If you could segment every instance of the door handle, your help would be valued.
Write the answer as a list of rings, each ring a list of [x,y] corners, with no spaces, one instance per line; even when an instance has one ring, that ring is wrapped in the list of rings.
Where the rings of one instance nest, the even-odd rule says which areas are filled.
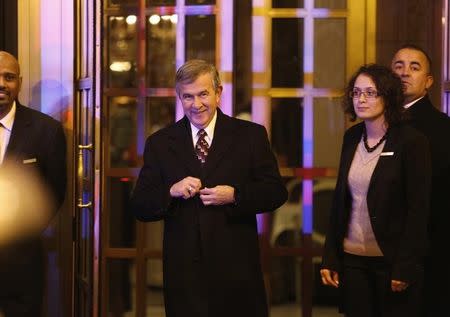
[[[83,195],[84,173],[84,151],[87,150],[92,151],[93,147],[92,142],[91,144],[85,145],[78,145],[78,166],[77,171],[79,194],[77,207],[80,208],[88,208],[92,206],[92,202],[91,201],[84,203],[83,200]]]

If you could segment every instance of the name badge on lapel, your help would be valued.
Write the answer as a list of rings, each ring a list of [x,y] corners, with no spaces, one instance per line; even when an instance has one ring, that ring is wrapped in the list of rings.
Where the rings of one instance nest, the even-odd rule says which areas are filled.
[[[23,160],[23,164],[27,164],[36,163],[37,161],[37,159],[35,158],[31,158],[29,159],[25,159]]]
[[[380,153],[380,156],[393,156],[394,154],[394,152],[384,152]]]

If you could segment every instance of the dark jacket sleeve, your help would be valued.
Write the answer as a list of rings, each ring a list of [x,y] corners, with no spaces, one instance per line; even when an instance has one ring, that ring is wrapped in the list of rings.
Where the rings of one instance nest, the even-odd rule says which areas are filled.
[[[402,163],[404,167],[403,173],[405,190],[405,200],[407,213],[406,220],[404,224],[403,233],[398,244],[398,248],[394,259],[392,271],[392,279],[410,282],[413,282],[414,278],[422,263],[425,255],[427,244],[427,228],[430,204],[431,164],[429,145],[426,139],[422,134],[409,132],[405,136],[405,153]]]
[[[271,149],[265,128],[256,124],[256,128],[252,132],[253,137],[252,141],[249,145],[249,151],[251,151],[251,167],[250,176],[246,182],[241,184],[233,184],[237,193],[237,200],[235,206],[230,211],[232,215],[241,214],[260,213],[273,211],[284,203],[287,199],[287,191],[282,181],[279,171],[276,159]]]
[[[157,150],[153,137],[152,136],[147,139],[144,151],[144,164],[141,170],[135,187],[132,194],[131,201],[131,209],[138,220],[145,221],[157,221],[162,219],[166,214],[172,200],[169,193],[169,188],[166,186],[160,170],[161,162],[159,162]]]
[[[335,271],[340,271],[340,266],[341,266],[339,254],[340,250],[340,243],[341,243],[338,232],[339,226],[340,224],[344,223],[343,217],[344,213],[343,209],[345,200],[345,195],[347,195],[347,175],[344,175],[343,168],[343,154],[347,145],[348,131],[344,136],[344,138],[340,158],[340,164],[338,172],[338,176],[330,213],[330,218],[323,250],[322,263],[322,267],[328,269]]]

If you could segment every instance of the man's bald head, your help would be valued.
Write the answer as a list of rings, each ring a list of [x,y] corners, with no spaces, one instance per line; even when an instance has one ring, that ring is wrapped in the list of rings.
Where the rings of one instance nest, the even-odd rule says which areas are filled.
[[[10,111],[20,91],[21,86],[20,67],[18,62],[16,58],[11,54],[5,51],[0,51],[0,119],[6,116]]]
[[[17,74],[20,75],[20,66],[18,61],[15,56],[9,53],[10,52],[2,51],[0,49],[0,59],[4,58],[9,59],[10,59],[13,64],[15,64],[15,67],[17,67]]]

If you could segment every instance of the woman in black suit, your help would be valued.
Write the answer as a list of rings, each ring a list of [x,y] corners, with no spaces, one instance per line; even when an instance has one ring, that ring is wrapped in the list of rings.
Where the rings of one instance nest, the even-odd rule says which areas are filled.
[[[343,142],[338,179],[324,250],[321,277],[324,284],[340,288],[340,311],[351,317],[417,316],[420,311],[421,295],[423,280],[423,258],[427,247],[426,233],[429,205],[430,177],[431,173],[428,143],[424,136],[412,128],[402,124],[403,112],[403,97],[401,80],[386,67],[373,64],[361,67],[352,77],[346,89],[344,108],[353,121],[357,118],[363,120],[346,131]]]

